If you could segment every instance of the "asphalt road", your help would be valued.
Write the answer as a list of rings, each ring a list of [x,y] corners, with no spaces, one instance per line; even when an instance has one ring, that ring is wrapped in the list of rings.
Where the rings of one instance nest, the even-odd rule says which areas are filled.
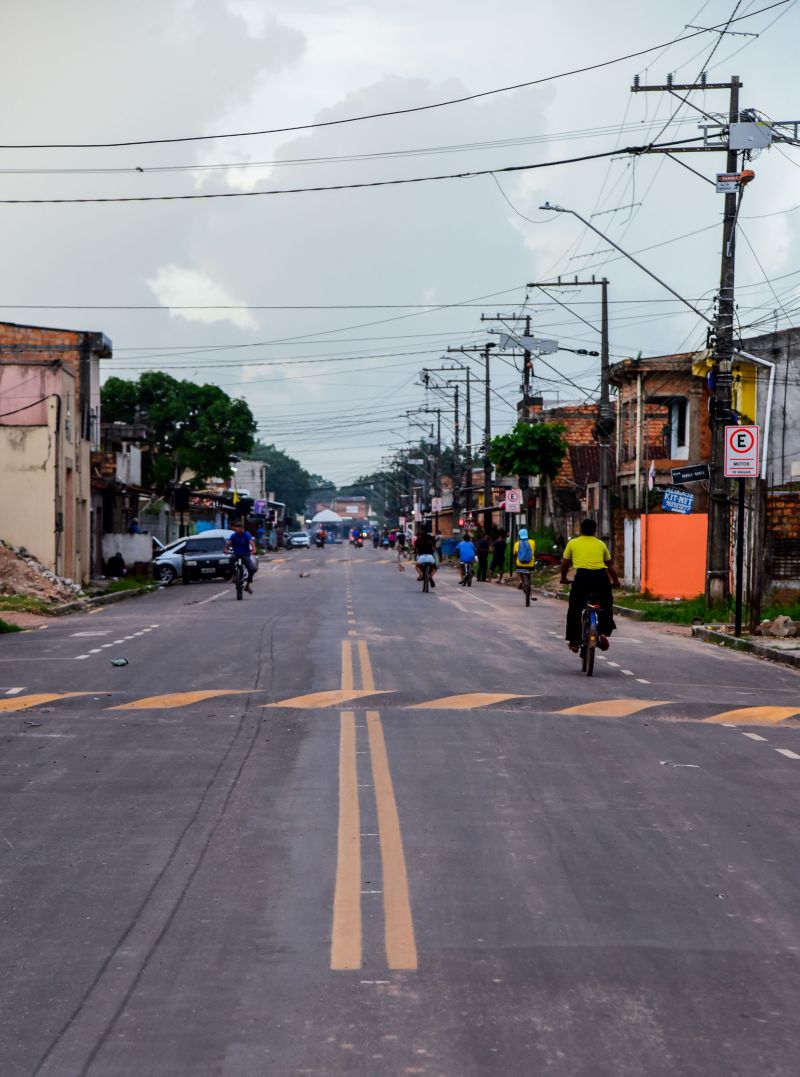
[[[800,677],[797,672],[626,620],[589,680],[563,642],[564,603],[541,599],[527,610],[517,590],[476,583],[466,591],[446,569],[428,595],[382,551],[336,546],[262,561],[254,595],[236,603],[232,588],[218,583],[173,587],[93,613],[60,619],[44,630],[0,638],[0,1076],[5,1077],[263,1077],[267,1075],[557,1075],[561,1077],[797,1075],[800,986]]]

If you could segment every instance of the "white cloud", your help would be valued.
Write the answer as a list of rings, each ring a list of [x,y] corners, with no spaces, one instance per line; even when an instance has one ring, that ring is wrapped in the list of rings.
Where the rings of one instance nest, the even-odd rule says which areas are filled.
[[[154,277],[146,282],[160,304],[170,309],[171,317],[181,318],[187,321],[208,324],[228,322],[242,329],[256,328],[257,323],[247,310],[199,309],[171,309],[183,307],[202,307],[217,308],[246,305],[207,275],[199,271],[170,264],[160,268]]]

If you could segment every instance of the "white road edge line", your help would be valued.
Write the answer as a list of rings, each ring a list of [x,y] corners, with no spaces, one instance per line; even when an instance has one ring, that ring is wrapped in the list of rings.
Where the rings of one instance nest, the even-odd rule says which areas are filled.
[[[791,759],[800,760],[800,755],[789,749],[777,748],[775,751],[784,756]]]
[[[643,678],[636,678],[637,682],[640,683],[644,684],[648,684],[652,683],[648,680]]]
[[[755,733],[745,732],[741,735],[753,740],[762,742],[766,742],[767,738],[766,738]]]
[[[24,686],[20,687],[16,687],[7,689],[5,693],[6,695],[10,696],[18,694],[23,691]]]

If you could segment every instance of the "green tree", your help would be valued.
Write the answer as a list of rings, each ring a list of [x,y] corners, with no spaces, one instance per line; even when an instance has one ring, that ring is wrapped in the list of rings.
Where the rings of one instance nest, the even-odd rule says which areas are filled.
[[[555,477],[562,463],[568,447],[564,434],[566,427],[561,423],[537,423],[533,424],[518,422],[510,433],[492,438],[489,447],[489,456],[499,474],[522,476],[543,475],[551,479]]]
[[[148,452],[145,459],[145,479],[157,489],[163,490],[187,469],[195,474],[191,484],[200,488],[211,477],[228,478],[231,474],[229,458],[232,454],[248,453],[253,445],[256,423],[245,400],[231,398],[219,387],[178,380],[163,372],[154,371],[143,374],[136,382],[111,377],[100,390],[103,421],[144,422],[148,430]]]

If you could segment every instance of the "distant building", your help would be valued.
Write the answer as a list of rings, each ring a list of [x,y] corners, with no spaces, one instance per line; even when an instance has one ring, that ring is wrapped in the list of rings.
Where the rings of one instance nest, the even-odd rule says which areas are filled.
[[[24,546],[52,572],[80,583],[89,582],[92,569],[93,534],[97,527],[92,513],[90,452],[99,448],[100,416],[100,359],[112,356],[111,342],[101,333],[48,328],[0,322],[0,537],[14,546]]]

